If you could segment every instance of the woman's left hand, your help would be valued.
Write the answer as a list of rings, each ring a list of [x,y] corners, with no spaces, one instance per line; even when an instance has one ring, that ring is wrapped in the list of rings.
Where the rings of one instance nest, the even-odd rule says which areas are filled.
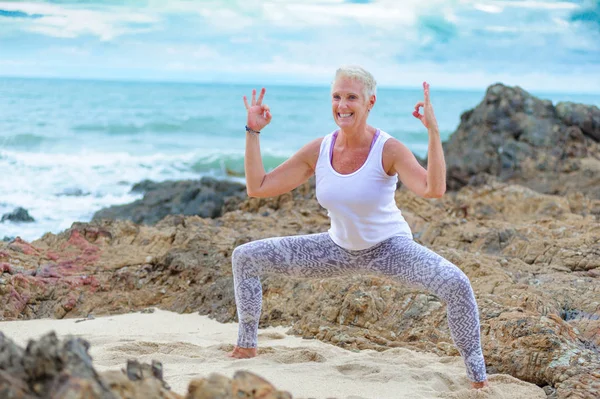
[[[415,109],[413,113],[413,116],[420,120],[427,129],[433,128],[437,128],[437,122],[434,113],[432,105],[430,100],[429,89],[429,85],[427,82],[423,82],[424,97],[424,101],[420,101],[415,105]],[[421,114],[419,110],[423,106],[423,114]]]

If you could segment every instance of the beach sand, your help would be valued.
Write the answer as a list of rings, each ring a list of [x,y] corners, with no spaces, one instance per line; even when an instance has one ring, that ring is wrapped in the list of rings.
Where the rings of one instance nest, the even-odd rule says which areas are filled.
[[[223,324],[197,314],[179,314],[156,309],[151,313],[134,313],[89,319],[37,320],[0,322],[0,330],[19,345],[26,346],[28,339],[36,339],[53,329],[61,339],[70,335],[84,338],[91,343],[90,353],[97,371],[124,369],[128,358],[149,363],[153,359],[163,363],[165,380],[176,393],[185,394],[191,379],[207,376],[215,372],[231,378],[236,370],[244,369],[264,377],[278,389],[289,391],[296,398],[398,399],[403,398],[476,398],[545,399],[544,391],[538,387],[507,375],[490,375],[490,388],[477,391],[470,389],[462,359],[458,357],[445,357],[399,348],[378,352],[369,350],[353,352],[316,340],[308,340],[285,334],[287,328],[282,327],[259,330],[259,356],[252,359],[235,360],[226,357],[237,337],[237,324]]]

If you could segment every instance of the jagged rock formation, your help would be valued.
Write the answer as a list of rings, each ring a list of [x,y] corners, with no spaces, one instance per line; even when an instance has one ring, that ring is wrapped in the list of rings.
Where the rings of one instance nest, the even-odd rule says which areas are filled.
[[[143,198],[130,204],[112,206],[101,210],[95,213],[93,220],[110,219],[131,220],[139,224],[155,224],[167,215],[175,214],[186,215],[197,215],[203,217],[213,218],[221,216],[224,205],[235,208],[245,197],[245,186],[239,183],[224,181],[219,181],[209,177],[204,177],[199,180],[171,181],[157,183],[150,181],[144,181],[137,184],[132,188],[132,192],[144,193]]]
[[[457,189],[484,174],[490,174],[504,181],[526,186],[539,192],[563,195],[573,191],[584,193],[592,198],[600,199],[600,111],[597,107],[564,102],[553,105],[550,101],[538,99],[519,87],[509,87],[497,84],[488,88],[485,97],[477,107],[462,114],[459,127],[444,146],[448,169],[448,184],[451,189]]]
[[[89,342],[79,338],[71,338],[60,342],[53,332],[44,336],[37,341],[31,340],[25,349],[18,346],[0,332],[0,397],[8,399],[66,398],[73,399],[224,399],[237,398],[260,399],[293,399],[289,393],[277,390],[271,383],[247,371],[237,371],[232,379],[212,373],[208,378],[193,379],[190,383],[185,397],[171,391],[163,376],[162,365],[154,360],[151,364],[141,364],[134,360],[128,361],[125,369],[119,371],[95,372],[89,352]]]
[[[8,221],[13,222],[27,223],[36,221],[29,214],[27,210],[21,207],[17,207],[13,212],[3,214],[0,220],[0,224]]]

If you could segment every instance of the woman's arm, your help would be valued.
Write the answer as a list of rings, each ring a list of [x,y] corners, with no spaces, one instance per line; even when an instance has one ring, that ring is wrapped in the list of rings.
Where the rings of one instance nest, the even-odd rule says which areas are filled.
[[[314,140],[306,145],[290,158],[269,173],[265,172],[260,150],[259,134],[248,131],[246,135],[246,146],[244,163],[247,191],[248,195],[252,197],[273,197],[290,191],[306,181],[314,172],[322,138]],[[262,103],[266,91],[263,87],[257,100],[254,89],[250,106],[244,95],[244,102],[248,113],[247,126],[254,131],[260,131],[270,122],[272,117],[268,106]]]
[[[246,155],[245,164],[247,188],[248,196],[261,198],[278,196],[292,190],[308,180],[313,175],[320,148],[322,138],[316,139],[307,144],[291,157],[269,173],[265,172],[260,154],[260,150],[257,135],[248,132],[246,143]]]
[[[439,130],[436,123],[435,127],[429,127],[428,132],[429,136],[428,145],[427,172],[427,189],[424,196],[428,198],[438,198],[442,197],[446,190],[446,166]]]
[[[397,140],[388,140],[384,148],[386,152],[384,159],[391,159],[392,166],[391,171],[398,174],[401,182],[418,195],[427,198],[441,198],[446,190],[446,165],[437,123],[430,100],[428,83],[423,82],[424,100],[416,104],[413,115],[420,120],[427,129],[429,137],[428,148],[428,160],[427,169],[423,168],[409,149]],[[418,112],[421,106],[425,109],[423,115]]]

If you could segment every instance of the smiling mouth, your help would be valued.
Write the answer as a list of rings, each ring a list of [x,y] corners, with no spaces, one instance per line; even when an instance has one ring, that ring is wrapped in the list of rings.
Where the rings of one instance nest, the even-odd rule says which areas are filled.
[[[352,116],[354,114],[352,113],[339,113],[337,114],[339,118],[348,118]]]

